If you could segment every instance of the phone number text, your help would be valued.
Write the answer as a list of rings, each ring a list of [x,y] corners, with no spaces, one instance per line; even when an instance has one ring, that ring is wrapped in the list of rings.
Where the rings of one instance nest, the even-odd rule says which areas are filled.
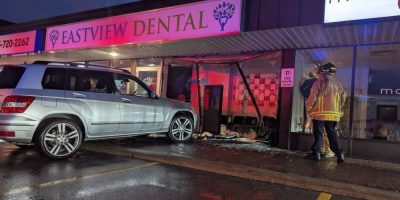
[[[30,43],[29,39],[31,38],[27,37],[25,38],[21,38],[6,40],[0,40],[0,48],[11,48],[16,47],[29,46],[29,41]]]

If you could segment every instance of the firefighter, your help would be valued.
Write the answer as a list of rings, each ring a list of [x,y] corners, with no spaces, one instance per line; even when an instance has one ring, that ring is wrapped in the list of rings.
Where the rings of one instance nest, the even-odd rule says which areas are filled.
[[[318,75],[317,73],[318,73],[317,69],[314,70],[317,72],[310,72],[307,79],[303,81],[303,82],[300,87],[300,90],[304,98],[305,102],[306,102],[310,95],[311,88],[314,83],[317,79]],[[324,131],[323,138],[323,143],[321,151],[321,157],[328,158],[333,158],[335,155],[333,151],[329,148],[329,142],[326,131],[325,133]],[[312,121],[310,117],[305,114],[306,122],[304,128],[307,130],[311,129]]]
[[[307,115],[312,118],[313,126],[314,143],[311,148],[312,152],[310,156],[313,160],[321,161],[321,155],[320,155],[323,138],[324,128],[326,131],[328,136],[330,147],[337,157],[337,162],[340,163],[344,162],[344,155],[340,147],[336,130],[337,125],[343,115],[343,108],[346,98],[346,93],[340,82],[335,79],[336,67],[331,63],[326,63],[318,68],[319,77],[311,87],[310,95],[306,107]]]

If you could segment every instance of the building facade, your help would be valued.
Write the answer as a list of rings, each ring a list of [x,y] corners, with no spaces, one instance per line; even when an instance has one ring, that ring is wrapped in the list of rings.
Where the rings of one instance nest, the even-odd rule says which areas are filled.
[[[30,23],[6,25],[0,31],[2,40],[20,40],[24,44],[24,38],[34,38],[35,44],[27,49],[10,48],[1,52],[0,64],[28,63],[38,60],[67,61],[100,64],[129,70],[144,81],[161,96],[191,102],[199,114],[214,122],[209,107],[210,92],[209,86],[222,86],[220,112],[223,118],[216,120],[238,131],[252,128],[262,120],[273,132],[273,143],[284,149],[308,151],[313,140],[310,130],[304,130],[304,100],[299,91],[299,86],[318,65],[331,62],[337,66],[337,77],[343,84],[348,94],[343,117],[338,128],[342,145],[349,156],[363,158],[398,162],[400,150],[399,101],[400,88],[397,84],[400,68],[397,63],[400,47],[399,21],[400,9],[396,0],[356,0],[340,1],[334,0],[221,0],[199,1],[153,0],[134,3],[43,20]],[[35,31],[35,35],[23,36],[30,31]],[[374,11],[362,5],[373,5]],[[241,127],[234,124],[246,125]]]

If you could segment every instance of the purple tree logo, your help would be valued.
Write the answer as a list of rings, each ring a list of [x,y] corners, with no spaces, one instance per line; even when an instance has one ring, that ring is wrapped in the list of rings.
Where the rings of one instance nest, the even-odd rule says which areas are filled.
[[[220,3],[214,10],[214,15],[213,13],[215,20],[217,20],[218,21],[221,27],[221,31],[224,31],[224,28],[227,23],[229,19],[231,19],[234,14],[235,9],[235,5],[229,2],[222,2],[224,3]]]
[[[52,43],[54,49],[56,43],[59,38],[60,32],[57,30],[55,29],[51,31],[50,36],[49,38]]]

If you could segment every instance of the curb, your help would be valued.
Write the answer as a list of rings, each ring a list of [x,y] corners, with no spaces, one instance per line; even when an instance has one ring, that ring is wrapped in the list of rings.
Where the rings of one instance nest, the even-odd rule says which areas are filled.
[[[171,165],[209,172],[260,181],[311,190],[356,198],[371,199],[378,199],[382,200],[387,199],[400,199],[400,193],[370,187],[351,184],[303,176],[287,173],[283,173],[270,170],[251,167],[215,161],[211,161],[203,159],[192,158],[181,156],[131,148],[108,147],[87,143],[81,147],[81,149],[120,156],[134,158]]]
[[[373,160],[366,160],[354,158],[345,157],[345,162],[349,164],[353,164],[367,166],[380,169],[387,170],[396,171],[400,172],[400,164],[398,163],[385,162],[381,161]],[[292,152],[288,151],[290,155],[293,155],[297,157],[301,157],[304,158],[307,154],[308,153],[300,152]]]

